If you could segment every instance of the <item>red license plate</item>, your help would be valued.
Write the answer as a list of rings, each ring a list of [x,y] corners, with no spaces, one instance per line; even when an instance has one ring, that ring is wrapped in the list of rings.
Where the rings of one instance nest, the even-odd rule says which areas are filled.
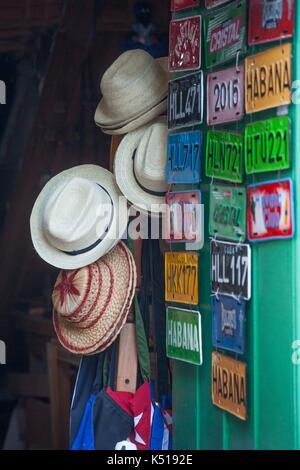
[[[191,242],[191,243],[200,241],[201,237],[201,230],[204,230],[201,226],[201,195],[200,191],[179,191],[166,194],[166,239],[170,242]]]
[[[276,40],[288,38],[292,37],[294,26],[294,16],[295,4],[294,0],[250,0],[249,9],[248,44],[251,45],[266,43]]]
[[[199,0],[171,0],[171,11],[177,11],[199,6]]]
[[[267,182],[260,184],[252,185],[247,188],[247,213],[248,239],[251,241],[261,241],[269,239],[273,239],[292,238],[294,231],[293,196],[292,179],[283,179],[281,180]]]
[[[238,69],[235,67],[208,74],[207,85],[207,124],[212,125],[236,121],[238,121],[242,119],[244,115],[244,67],[242,66]]]
[[[169,70],[173,72],[177,71],[198,70],[201,66],[201,16],[196,16],[183,19],[172,20],[170,24],[169,51]]]
[[[228,3],[229,0],[205,0],[205,7],[208,9],[214,8],[214,7],[222,5],[226,3]]]

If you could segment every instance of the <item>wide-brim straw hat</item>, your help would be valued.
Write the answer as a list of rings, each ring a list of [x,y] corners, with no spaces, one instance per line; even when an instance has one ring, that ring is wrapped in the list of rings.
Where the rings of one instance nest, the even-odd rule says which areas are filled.
[[[51,179],[42,190],[34,205],[30,220],[31,235],[34,247],[40,257],[53,266],[63,269],[76,269],[91,264],[110,251],[122,237],[126,229],[128,221],[128,213],[125,200],[124,207],[119,207],[122,203],[121,194],[111,173],[97,165],[81,165],[64,171]]]
[[[109,68],[104,74],[101,81],[100,88],[103,96],[95,112],[95,123],[105,132],[109,134],[120,134],[129,132],[145,124],[166,111],[167,107],[168,82],[170,77],[167,67],[167,58],[153,59],[150,54],[142,50],[134,50],[123,53]]]
[[[151,123],[140,128],[126,135],[122,140],[116,152],[114,164],[114,172],[117,184],[121,191],[134,207],[155,216],[159,215],[164,212],[165,196],[168,186],[166,182],[167,135],[167,125],[165,117],[160,117]]]
[[[116,339],[125,323],[132,303],[136,285],[136,269],[133,257],[130,251],[122,241],[116,247],[92,266],[92,279],[86,270],[68,271],[59,275],[53,293],[53,303],[54,307],[53,314],[54,327],[60,342],[66,349],[75,354],[89,355],[104,350]],[[98,268],[100,276],[94,276]],[[73,315],[72,319],[68,314],[68,309]],[[73,321],[78,313],[77,322]],[[81,316],[84,310],[85,316]],[[64,315],[58,312],[63,311]]]

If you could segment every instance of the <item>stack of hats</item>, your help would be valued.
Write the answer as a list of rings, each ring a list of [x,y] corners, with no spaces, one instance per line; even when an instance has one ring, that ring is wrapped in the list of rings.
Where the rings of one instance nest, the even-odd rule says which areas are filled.
[[[101,92],[103,96],[95,112],[95,124],[100,127],[103,132],[111,135],[128,133],[144,125],[167,111],[167,100],[169,73],[167,69],[167,58],[154,59],[151,55],[142,50],[134,50],[123,53],[111,66],[103,75],[100,85]]]
[[[117,337],[126,321],[132,302],[136,286],[136,270],[134,260],[130,251],[122,241],[116,247],[98,261],[78,270],[66,271],[61,271],[57,279],[52,296],[54,310],[53,314],[54,320],[54,326],[59,340],[64,347],[74,354],[91,354],[99,352],[107,348]]]

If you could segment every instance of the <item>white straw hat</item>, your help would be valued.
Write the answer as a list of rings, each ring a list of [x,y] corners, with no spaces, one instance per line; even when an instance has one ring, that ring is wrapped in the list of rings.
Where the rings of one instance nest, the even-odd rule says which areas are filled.
[[[167,59],[163,58],[155,60],[151,55],[142,50],[132,50],[124,53],[114,62],[104,74],[101,81],[100,88],[103,96],[95,112],[95,121],[98,126],[105,129],[107,134],[111,130],[116,134],[120,128],[119,134],[126,132],[122,129],[130,123],[133,130],[150,121],[167,110],[167,98],[169,75],[167,68]]]
[[[30,220],[31,235],[34,247],[41,258],[53,266],[64,269],[77,269],[92,263],[110,251],[117,243],[125,232],[128,220],[128,214],[127,207],[120,209],[120,193],[110,172],[96,165],[81,165],[62,172],[50,180],[45,186],[39,195],[34,205]]]
[[[167,135],[167,126],[165,118],[158,118],[157,120],[148,125],[126,135],[121,142],[116,153],[114,165],[114,171],[117,184],[121,191],[132,204],[140,210],[149,212],[153,215],[159,214],[162,210],[161,204],[165,205],[165,194],[168,188],[166,181],[166,157]]]

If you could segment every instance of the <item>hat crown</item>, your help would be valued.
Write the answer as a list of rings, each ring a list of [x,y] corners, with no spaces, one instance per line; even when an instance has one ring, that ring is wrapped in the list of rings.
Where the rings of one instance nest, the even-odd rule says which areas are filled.
[[[134,170],[136,179],[141,186],[151,191],[162,193],[167,191],[166,174],[167,133],[167,125],[164,123],[154,123],[145,132],[137,148],[134,160]]]
[[[73,177],[59,184],[46,205],[44,213],[44,233],[50,244],[56,248],[67,252],[78,251],[87,248],[102,238],[110,223],[112,216],[112,205],[110,197],[106,191],[99,185],[83,178],[77,177]]]

